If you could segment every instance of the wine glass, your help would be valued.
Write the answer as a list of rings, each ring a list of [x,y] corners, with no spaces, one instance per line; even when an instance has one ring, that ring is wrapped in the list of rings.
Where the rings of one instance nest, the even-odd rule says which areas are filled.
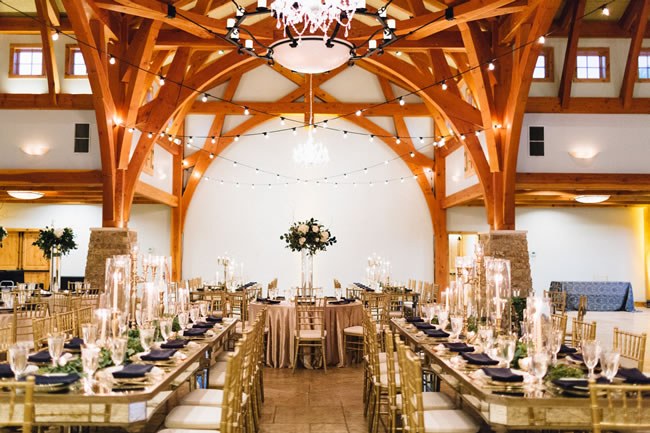
[[[208,305],[206,301],[199,301],[198,304],[200,319],[202,321],[206,321],[207,319]]]
[[[10,367],[14,374],[17,381],[27,368],[27,364],[28,350],[25,346],[19,344],[9,347],[8,355]]]
[[[160,331],[162,336],[166,342],[172,333],[172,327],[173,323],[171,318],[165,318],[159,320]]]
[[[542,388],[542,381],[547,372],[549,361],[550,356],[546,350],[540,350],[530,354],[530,363],[529,370],[536,379],[536,382],[538,389]]]
[[[583,360],[589,371],[588,378],[593,380],[594,376],[594,369],[598,362],[600,356],[601,350],[601,346],[597,340],[582,340],[582,352]]]
[[[154,341],[155,327],[148,325],[139,328],[140,341],[143,348],[145,352],[149,352],[153,344]]]
[[[199,316],[199,308],[195,305],[191,307],[190,307],[189,311],[190,319],[194,324],[198,322]]]
[[[177,317],[178,317],[179,324],[182,330],[185,330],[187,327],[189,318],[187,312],[179,312]]]
[[[82,337],[84,344],[89,345],[95,345],[97,338],[97,332],[98,328],[96,324],[92,323],[86,323],[81,326],[82,332]]]
[[[98,368],[100,351],[100,347],[93,345],[81,345],[81,352],[82,366],[83,370],[86,375],[86,389],[89,393],[92,389],[91,386],[93,379],[94,374]]]
[[[451,319],[451,324],[452,334],[451,339],[455,341],[459,341],[459,337],[463,327],[463,317],[461,316],[452,316]]]
[[[49,334],[47,339],[48,345],[48,349],[52,362],[53,367],[56,367],[63,351],[64,344],[65,340],[65,334],[61,333],[52,333],[54,334]]]
[[[514,357],[515,350],[516,346],[516,338],[511,335],[501,335],[497,337],[498,359],[505,363],[504,367],[509,367]]]
[[[449,315],[447,311],[443,309],[441,309],[438,313],[438,323],[440,327],[440,329],[444,331],[446,328],[448,324]]]
[[[485,349],[487,346],[488,341],[492,339],[494,334],[494,330],[492,326],[488,325],[479,325],[478,330],[479,337],[481,342],[481,346]]]
[[[601,352],[600,358],[602,371],[602,375],[606,377],[610,383],[616,375],[618,371],[620,358],[620,353],[613,349],[607,350]]]
[[[111,358],[114,365],[119,367],[123,364],[126,352],[128,341],[128,339],[124,338],[113,338],[110,345],[111,351]]]
[[[557,329],[552,330],[551,351],[553,355],[552,365],[557,365],[557,357],[564,339],[564,331]]]

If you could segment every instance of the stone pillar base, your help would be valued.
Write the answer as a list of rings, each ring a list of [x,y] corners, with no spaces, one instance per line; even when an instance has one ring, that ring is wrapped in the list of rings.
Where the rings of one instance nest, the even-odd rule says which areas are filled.
[[[92,288],[100,288],[103,292],[104,288],[106,259],[115,255],[123,255],[130,254],[132,245],[137,244],[137,232],[124,228],[90,228],[91,232],[86,263],[85,276],[85,281],[90,283]]]
[[[533,291],[526,231],[503,230],[484,233],[479,233],[479,240],[484,246],[484,255],[507,259],[511,261],[511,288],[520,290],[520,296],[526,297],[534,293]]]

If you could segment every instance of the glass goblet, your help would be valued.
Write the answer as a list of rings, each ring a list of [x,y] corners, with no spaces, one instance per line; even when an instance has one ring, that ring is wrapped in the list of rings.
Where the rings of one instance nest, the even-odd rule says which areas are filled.
[[[552,365],[557,365],[557,357],[563,343],[564,339],[564,333],[562,330],[558,330],[554,329],[552,332],[551,346],[550,348],[553,355],[552,361]]]
[[[583,360],[589,371],[588,378],[593,380],[594,376],[594,369],[598,362],[600,355],[601,351],[601,347],[598,341],[594,340],[583,340],[581,345],[582,351]]]
[[[189,318],[187,312],[179,312],[177,317],[178,317],[179,324],[181,328],[181,330],[185,330],[187,327]]]
[[[451,318],[451,324],[452,334],[451,339],[455,341],[458,341],[461,332],[463,327],[463,317],[461,316],[454,316],[452,317]]]
[[[536,387],[541,390],[543,378],[547,372],[550,359],[548,352],[544,350],[538,351],[530,354],[530,363],[529,370],[536,379]]]
[[[65,334],[61,333],[54,333],[47,336],[48,347],[48,351],[50,355],[53,367],[56,367],[61,356],[63,351],[65,339]]]
[[[173,323],[171,318],[165,318],[159,320],[160,331],[162,336],[165,341],[171,336],[172,332],[172,327]]]
[[[82,328],[82,337],[84,344],[89,345],[95,345],[97,338],[97,332],[98,328],[96,324],[92,323],[87,323],[82,325],[81,330]]]
[[[17,344],[9,348],[8,355],[10,367],[15,376],[15,379],[18,380],[22,374],[23,374],[27,367],[28,349],[24,345]]]
[[[139,328],[140,341],[143,348],[145,352],[149,352],[154,342],[155,327],[148,325],[147,326],[143,326]]]
[[[208,306],[206,301],[199,301],[198,304],[200,319],[201,321],[205,321],[207,318]]]
[[[487,345],[488,341],[492,339],[494,334],[494,330],[492,326],[486,325],[479,325],[478,330],[478,332],[479,338],[481,342],[481,346],[485,349]]]
[[[81,345],[81,352],[82,366],[83,370],[86,375],[86,390],[91,391],[91,386],[93,379],[94,374],[98,368],[100,351],[100,347],[93,345]]]
[[[620,359],[620,353],[613,349],[610,350],[602,351],[600,358],[602,371],[602,375],[606,377],[610,383],[618,372]]]
[[[515,350],[516,346],[516,337],[509,335],[501,335],[497,337],[498,359],[504,363],[504,367],[509,367],[514,357]]]
[[[196,306],[192,306],[189,311],[190,319],[192,322],[193,323],[197,323],[199,318],[199,308]]]
[[[128,339],[124,338],[113,338],[110,345],[111,351],[111,359],[114,365],[119,367],[123,364],[126,352],[128,341]]]
[[[448,324],[449,315],[447,311],[441,309],[438,313],[438,319],[439,325],[441,330],[445,330]]]

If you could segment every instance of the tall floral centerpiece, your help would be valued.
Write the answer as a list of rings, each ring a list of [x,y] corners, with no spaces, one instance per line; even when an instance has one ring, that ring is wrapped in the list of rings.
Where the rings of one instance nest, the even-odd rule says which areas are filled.
[[[8,233],[4,227],[2,226],[0,226],[0,248],[2,248],[3,244],[3,240],[7,237]]]
[[[301,287],[313,287],[313,256],[320,251],[326,251],[328,246],[335,244],[337,242],[336,237],[332,236],[330,230],[326,228],[315,219],[313,218],[300,222],[296,222],[290,227],[288,232],[279,237],[286,242],[286,247],[294,251],[301,253]]]
[[[38,247],[43,253],[44,258],[50,260],[50,290],[55,290],[60,288],[61,278],[60,265],[61,267],[61,256],[69,254],[70,251],[76,249],[77,245],[74,239],[74,234],[71,228],[56,229],[48,227],[39,231],[39,236],[33,245]]]

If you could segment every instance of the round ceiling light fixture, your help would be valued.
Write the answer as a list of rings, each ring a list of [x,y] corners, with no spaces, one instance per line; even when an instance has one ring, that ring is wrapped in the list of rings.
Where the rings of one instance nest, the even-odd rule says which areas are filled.
[[[6,192],[12,197],[17,199],[26,200],[35,200],[40,198],[44,196],[44,192],[30,191],[26,191],[10,190]]]
[[[334,69],[344,64],[350,60],[351,50],[355,47],[350,43],[340,39],[325,40],[320,36],[311,37],[307,36],[303,36],[299,41],[293,41],[287,38],[276,42],[269,47],[272,49],[274,60],[286,68],[296,72],[310,74],[317,74],[326,72]]]
[[[580,203],[589,204],[594,204],[601,203],[607,201],[610,197],[610,195],[579,195],[574,198],[574,200]]]

